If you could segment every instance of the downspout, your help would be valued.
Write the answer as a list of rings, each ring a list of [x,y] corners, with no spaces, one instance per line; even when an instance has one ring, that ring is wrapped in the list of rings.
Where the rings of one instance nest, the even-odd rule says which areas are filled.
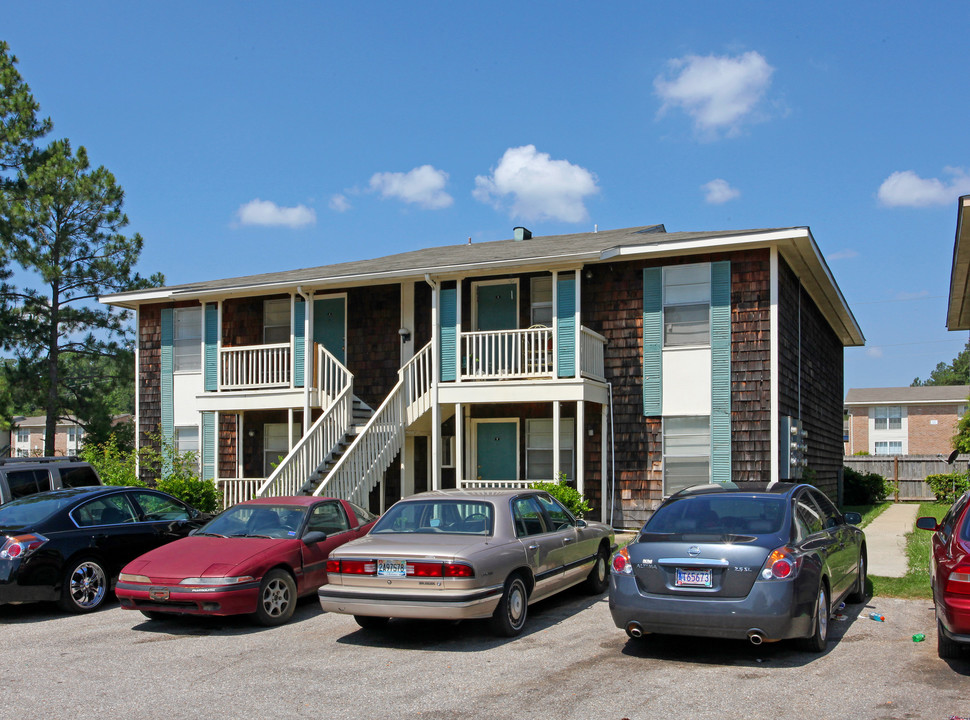
[[[310,417],[310,394],[312,381],[313,363],[313,345],[311,331],[311,294],[304,291],[302,286],[297,286],[297,292],[305,301],[304,324],[304,357],[303,430],[302,435],[306,434],[311,426]]]

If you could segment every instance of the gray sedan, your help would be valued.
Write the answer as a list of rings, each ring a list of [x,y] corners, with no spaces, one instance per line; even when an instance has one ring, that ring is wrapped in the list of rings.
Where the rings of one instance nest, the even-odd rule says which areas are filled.
[[[613,557],[609,601],[614,623],[634,639],[651,632],[751,640],[752,644],[798,637],[806,649],[821,653],[827,645],[829,616],[842,600],[862,602],[866,592],[866,546],[864,533],[854,525],[862,520],[856,512],[843,515],[825,495],[812,486],[776,482],[709,485],[686,489],[668,498],[648,521],[636,540]]]
[[[603,593],[607,587],[609,558],[614,546],[612,529],[605,525],[576,518],[548,493],[534,490],[499,490],[463,491],[453,490],[424,493],[399,501],[382,516],[366,536],[346,544],[332,553],[327,565],[329,583],[317,591],[324,611],[352,614],[363,628],[380,628],[391,618],[462,619],[489,618],[496,634],[511,637],[520,633],[525,623],[528,605],[581,582],[592,593]]]

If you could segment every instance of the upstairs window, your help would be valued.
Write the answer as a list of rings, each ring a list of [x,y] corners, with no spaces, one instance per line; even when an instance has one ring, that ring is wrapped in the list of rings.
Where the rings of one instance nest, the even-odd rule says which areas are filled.
[[[531,325],[541,325],[552,328],[552,280],[551,276],[532,277],[530,294],[531,300]]]
[[[202,317],[201,308],[180,308],[174,310],[174,334],[173,359],[175,372],[199,372],[201,367]]]
[[[270,344],[288,343],[290,339],[290,299],[285,299],[264,300],[264,324],[263,343]]]
[[[902,410],[901,406],[881,406],[874,409],[874,430],[900,430],[902,426]]]
[[[694,346],[710,345],[710,311],[711,289],[710,279],[711,271],[709,263],[663,267],[663,347]]]

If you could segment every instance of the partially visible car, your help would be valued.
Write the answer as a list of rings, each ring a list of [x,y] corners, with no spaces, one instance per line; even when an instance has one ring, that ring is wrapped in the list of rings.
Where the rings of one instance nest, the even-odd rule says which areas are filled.
[[[954,659],[959,657],[963,649],[970,648],[970,490],[956,500],[939,523],[932,517],[921,517],[917,519],[917,528],[934,531],[930,561],[930,581],[933,594],[937,625],[937,646],[939,658]]]
[[[369,630],[383,627],[390,618],[461,619],[490,618],[494,633],[511,638],[524,630],[528,605],[581,582],[593,594],[606,590],[610,552],[615,548],[612,528],[606,525],[575,518],[565,507],[547,493],[535,490],[442,490],[418,494],[398,501],[382,516],[367,535],[332,552],[326,568],[331,581],[317,592],[325,611],[354,615],[358,625]]]
[[[16,457],[0,459],[0,504],[41,492],[72,487],[82,487],[102,485],[101,479],[93,466],[72,456],[45,457]]]
[[[286,623],[293,614],[298,597],[311,594],[327,582],[327,557],[332,550],[366,533],[377,517],[350,502],[332,498],[298,496],[257,498],[230,507],[192,535],[133,559],[122,571],[115,591],[123,608],[140,611],[151,620],[179,614],[223,616],[249,613],[258,623],[269,626]]]
[[[856,526],[862,519],[857,513],[842,514],[822,492],[809,485],[775,482],[704,485],[688,488],[668,497],[649,519],[635,540],[613,557],[610,581],[609,606],[615,624],[634,639],[652,633],[750,640],[753,644],[797,638],[807,651],[822,652],[826,649],[830,615],[843,599],[856,604],[866,599],[867,557],[865,533]]]
[[[58,601],[63,609],[74,612],[89,612],[100,608],[110,594],[112,581],[127,562],[147,551],[183,537],[211,518],[170,495],[151,489],[131,487],[97,486],[56,490],[33,494],[0,506],[0,604],[48,601]]]

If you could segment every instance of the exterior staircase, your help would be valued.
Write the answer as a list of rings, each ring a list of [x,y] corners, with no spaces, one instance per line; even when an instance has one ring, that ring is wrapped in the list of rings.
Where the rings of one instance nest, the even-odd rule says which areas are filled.
[[[374,414],[374,410],[356,396],[353,396],[353,402],[351,418],[351,424],[344,436],[331,450],[316,469],[310,475],[299,491],[299,494],[312,495],[314,490],[319,486],[321,482],[346,452],[356,438],[364,429]]]

